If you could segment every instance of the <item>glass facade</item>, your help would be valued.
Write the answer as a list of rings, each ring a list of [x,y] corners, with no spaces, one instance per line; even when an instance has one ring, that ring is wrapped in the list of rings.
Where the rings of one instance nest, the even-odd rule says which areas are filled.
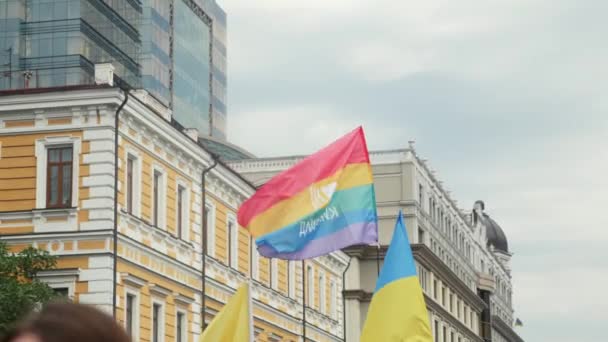
[[[119,79],[134,88],[143,88],[162,103],[173,109],[175,119],[184,126],[197,128],[201,134],[226,139],[226,14],[214,0],[0,0],[0,90],[94,84],[94,64],[111,62]]]
[[[211,122],[210,116],[211,108],[210,103],[211,88],[210,61],[211,29],[209,24],[205,23],[204,17],[199,16],[185,1],[176,1],[174,19],[174,45],[173,50],[174,56],[173,93],[173,115],[184,126],[190,128],[196,128],[201,132],[210,132]]]

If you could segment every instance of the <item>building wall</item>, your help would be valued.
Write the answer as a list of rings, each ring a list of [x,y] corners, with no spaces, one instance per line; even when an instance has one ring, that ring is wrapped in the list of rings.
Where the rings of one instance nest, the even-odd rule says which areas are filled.
[[[416,154],[411,146],[409,149],[371,152],[371,157],[379,219],[379,242],[385,248],[365,247],[345,248],[351,259],[345,282],[346,341],[358,341],[365,319],[376,281],[378,270],[382,265],[383,254],[391,239],[397,213],[402,209],[409,238],[414,250],[419,276],[425,297],[435,341],[456,342],[482,341],[481,328],[483,324],[481,317],[486,305],[477,293],[479,287],[493,292],[489,309],[494,315],[498,314],[505,323],[506,329],[510,329],[513,311],[511,301],[512,291],[509,263],[510,255],[493,251],[486,244],[483,226],[473,224],[467,214],[458,207],[434,172]],[[245,160],[231,163],[232,167],[248,177],[254,184],[261,185],[277,173],[290,167],[304,157],[300,156]]]
[[[59,256],[58,268],[40,276],[55,288],[67,288],[69,296],[78,302],[94,304],[111,313],[113,307],[114,151],[114,113],[123,98],[117,89],[90,89],[64,92],[4,96],[0,98],[0,234],[15,252],[31,244]],[[193,140],[170,124],[165,113],[154,113],[144,98],[132,95],[120,115],[118,155],[117,261],[116,318],[125,325],[127,295],[135,297],[135,334],[140,341],[150,341],[153,304],[162,305],[161,334],[166,342],[175,340],[177,312],[186,316],[188,341],[194,341],[200,336],[202,299],[202,212],[201,172],[211,164],[210,156]],[[302,334],[302,262],[270,261],[259,256],[252,261],[251,236],[236,224],[236,211],[240,203],[255,190],[237,174],[219,164],[206,177],[209,231],[206,261],[206,318],[208,323],[238,287],[253,276],[252,290],[256,329],[259,339],[297,341]],[[306,287],[314,295],[307,309],[307,337],[314,341],[340,341],[343,335],[341,299],[331,300],[331,284],[335,285],[334,293],[342,294],[341,276],[348,260],[342,252],[305,262],[305,267],[312,266],[316,284]],[[46,204],[46,189],[40,181],[47,179],[42,164],[45,155],[44,144],[59,146],[74,145],[74,189],[71,206],[50,210]],[[162,171],[160,191],[159,222],[153,225],[153,170]],[[184,229],[180,238],[177,228],[177,186],[185,188]],[[132,209],[128,210],[127,164],[130,157],[133,161]],[[317,278],[321,273],[325,280],[320,287]],[[236,263],[230,261],[231,252],[236,258]],[[231,235],[228,222],[233,222]],[[326,304],[321,307],[322,296]]]

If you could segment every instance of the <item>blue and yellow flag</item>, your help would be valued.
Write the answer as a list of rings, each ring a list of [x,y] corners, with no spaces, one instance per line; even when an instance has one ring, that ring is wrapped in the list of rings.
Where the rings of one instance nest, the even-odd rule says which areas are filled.
[[[360,341],[365,342],[387,341],[432,342],[432,334],[429,323],[429,318],[421,287],[416,273],[416,269],[401,211],[400,212],[395,227],[394,233],[381,270],[363,329]]]

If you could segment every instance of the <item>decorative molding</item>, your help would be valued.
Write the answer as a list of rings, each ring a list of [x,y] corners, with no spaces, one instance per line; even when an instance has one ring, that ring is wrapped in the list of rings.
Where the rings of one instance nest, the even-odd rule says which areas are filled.
[[[436,313],[438,313],[443,320],[454,326],[457,326],[461,332],[465,334],[471,341],[484,342],[483,338],[478,335],[475,331],[465,325],[464,324],[431,298],[428,295],[424,294],[425,301],[430,310]]]
[[[433,253],[429,247],[423,244],[411,244],[412,250],[415,259],[423,266],[437,274],[439,278],[450,286],[451,290],[457,293],[462,297],[478,312],[480,312],[487,307],[483,300],[465,283],[438,257]]]
[[[173,293],[174,301],[182,304],[186,306],[190,306],[189,305],[194,303],[195,301],[195,299],[188,297],[178,293]]]
[[[121,278],[123,283],[128,284],[137,288],[139,288],[144,287],[147,283],[147,281],[141,278],[134,275],[132,275],[128,273],[121,273]]]
[[[149,286],[149,290],[151,294],[155,294],[160,297],[166,297],[173,293],[168,289],[159,285],[152,283],[150,283]]]

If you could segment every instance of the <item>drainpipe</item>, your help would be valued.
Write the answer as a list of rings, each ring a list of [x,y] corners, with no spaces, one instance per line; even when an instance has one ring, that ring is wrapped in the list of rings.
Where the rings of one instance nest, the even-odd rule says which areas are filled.
[[[206,294],[205,290],[206,284],[206,265],[207,245],[207,241],[206,237],[207,233],[207,217],[205,213],[206,199],[206,187],[205,183],[206,179],[206,174],[218,165],[217,157],[212,156],[213,163],[208,167],[202,171],[201,178],[202,183],[201,187],[202,191],[202,225],[201,223],[202,230],[202,234],[201,238],[202,244],[202,255],[201,259],[202,265],[202,272],[201,299],[202,303],[201,316],[201,321],[202,331],[204,331],[206,327],[205,319],[206,313]]]
[[[346,299],[344,294],[346,290],[345,287],[345,275],[349,268],[351,263],[352,257],[349,257],[349,261],[347,265],[347,266],[343,272],[342,276],[343,292],[343,331],[344,337],[343,341],[346,342],[346,333],[347,335],[346,326],[347,322],[346,317]]]
[[[117,299],[116,301],[117,293],[117,263],[118,253],[117,249],[118,243],[118,225],[117,221],[118,211],[118,172],[119,150],[118,146],[119,130],[119,115],[121,111],[126,104],[129,98],[129,91],[123,89],[124,96],[125,96],[123,101],[117,109],[115,113],[115,126],[114,149],[115,147],[114,156],[114,195],[113,232],[113,298],[113,317],[116,318]]]

